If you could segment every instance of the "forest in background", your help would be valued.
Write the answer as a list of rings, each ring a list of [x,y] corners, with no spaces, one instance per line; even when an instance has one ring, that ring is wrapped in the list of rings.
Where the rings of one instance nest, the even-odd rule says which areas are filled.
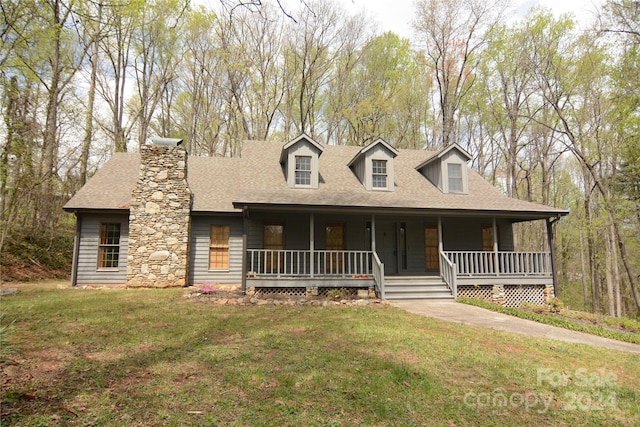
[[[521,18],[506,15],[506,3],[481,0],[417,0],[411,40],[390,32],[381,33],[367,14],[350,14],[335,0],[294,1],[288,10],[280,2],[219,0],[214,10],[187,0],[4,0],[0,6],[0,110],[0,271],[2,278],[20,278],[20,271],[35,267],[68,272],[75,219],[60,208],[115,151],[135,151],[152,136],[182,137],[191,156],[240,156],[243,139],[285,141],[304,132],[323,144],[363,145],[379,137],[400,148],[437,149],[456,141],[474,156],[472,167],[510,196],[572,210],[570,215],[557,222],[555,248],[560,297],[574,307],[615,315],[637,315],[640,311],[640,107],[640,1],[608,0],[589,26],[537,7]],[[544,223],[519,226],[516,238],[519,250],[547,250]]]

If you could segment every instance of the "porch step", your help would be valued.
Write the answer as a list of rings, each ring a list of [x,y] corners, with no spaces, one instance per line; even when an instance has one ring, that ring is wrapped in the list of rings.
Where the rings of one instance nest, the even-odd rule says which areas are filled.
[[[391,276],[385,278],[385,299],[392,300],[419,299],[453,299],[451,292],[447,286],[440,277],[410,276]]]

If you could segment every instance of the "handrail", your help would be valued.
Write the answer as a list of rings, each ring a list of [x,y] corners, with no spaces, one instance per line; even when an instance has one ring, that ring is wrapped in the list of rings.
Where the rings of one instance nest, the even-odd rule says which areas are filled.
[[[307,277],[312,276],[352,277],[372,276],[372,251],[308,250],[251,249],[247,249],[247,270],[249,274],[260,276],[274,276],[278,277],[301,276]]]
[[[373,259],[372,268],[374,280],[374,284],[376,288],[377,293],[381,299],[385,299],[384,274],[384,265],[377,254],[374,250],[373,255]]]
[[[455,263],[450,260],[444,252],[440,251],[440,264],[441,276],[444,281],[448,287],[451,291],[454,298],[457,298],[457,268]]]
[[[457,265],[457,274],[461,276],[499,276],[503,275],[546,276],[552,275],[550,252],[524,252],[502,251],[498,252],[484,251],[444,251],[445,257]]]

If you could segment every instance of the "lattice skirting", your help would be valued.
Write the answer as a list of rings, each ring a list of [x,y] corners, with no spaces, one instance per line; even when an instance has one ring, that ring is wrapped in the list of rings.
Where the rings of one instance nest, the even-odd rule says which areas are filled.
[[[462,296],[470,298],[486,300],[488,301],[491,300],[492,292],[492,285],[477,285],[479,286],[471,285],[462,285],[457,287],[458,296]]]
[[[517,307],[523,302],[541,305],[545,304],[545,285],[504,285],[504,292],[505,306],[510,307]],[[458,287],[458,296],[462,296],[490,301],[492,298],[492,285],[462,285]]]
[[[505,306],[510,307],[518,307],[522,302],[526,302],[539,305],[545,305],[545,285],[504,285],[505,293],[505,299],[506,301]]]
[[[266,296],[306,296],[306,287],[284,287],[280,288],[262,287],[255,287],[255,295]]]
[[[255,295],[264,296],[307,296],[307,287],[283,287],[279,288],[269,287],[255,287]],[[351,287],[318,287],[317,295],[323,297],[328,297],[330,291],[339,291],[341,297],[356,297],[359,289],[369,289],[366,287],[361,288]]]

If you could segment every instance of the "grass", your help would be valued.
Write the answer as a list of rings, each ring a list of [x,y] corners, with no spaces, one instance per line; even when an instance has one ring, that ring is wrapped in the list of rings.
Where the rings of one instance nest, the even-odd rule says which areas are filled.
[[[381,425],[405,426],[606,425],[631,426],[640,424],[640,355],[465,326],[414,315],[392,307],[246,306],[214,306],[182,297],[184,290],[60,289],[53,283],[22,285],[19,293],[0,300],[6,320],[14,321],[9,339],[14,350],[11,363],[2,363],[2,425],[38,426],[45,425],[145,426],[150,425],[324,426]]]
[[[583,332],[599,336],[636,344],[640,344],[640,323],[630,318],[614,318],[582,312],[573,312],[566,310],[561,310],[556,313],[542,313],[523,308],[507,307],[501,306],[487,301],[465,297],[459,297],[456,301],[511,315],[517,317],[576,331]]]

